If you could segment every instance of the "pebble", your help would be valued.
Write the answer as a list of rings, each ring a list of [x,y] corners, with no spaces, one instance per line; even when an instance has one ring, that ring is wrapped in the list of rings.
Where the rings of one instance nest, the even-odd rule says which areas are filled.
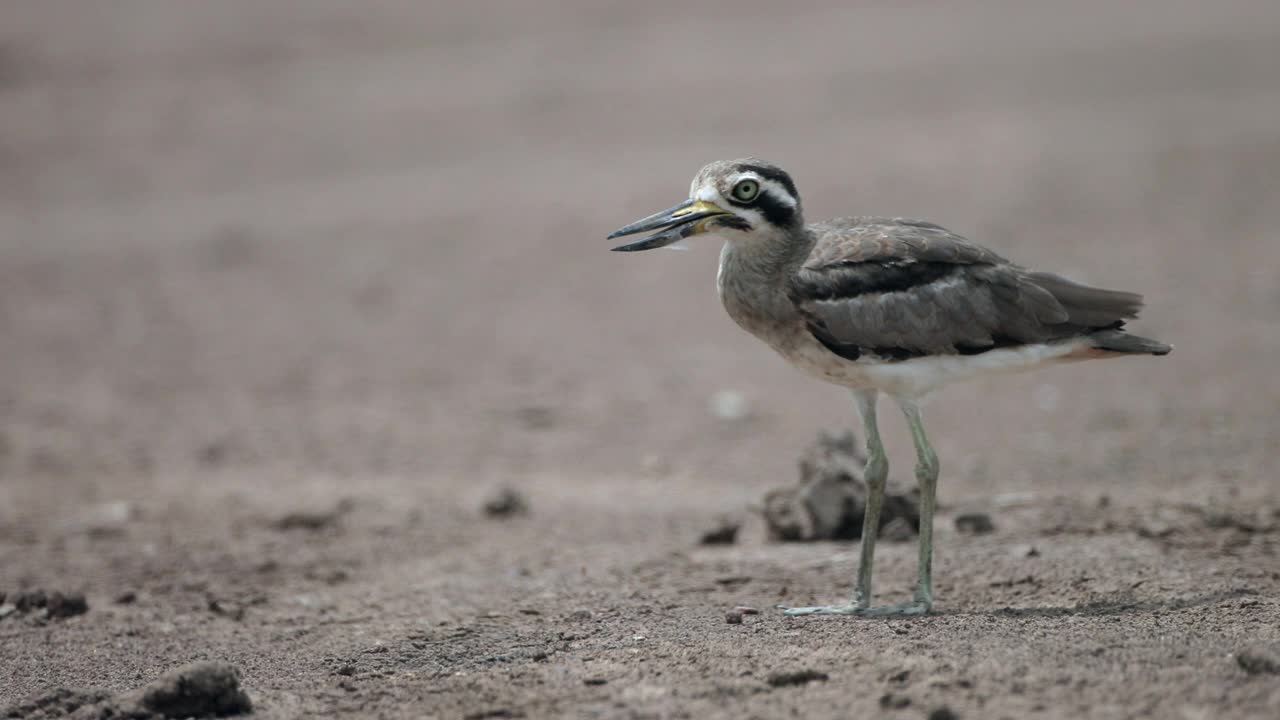
[[[745,395],[739,392],[730,390],[724,390],[716,393],[711,397],[711,412],[718,418],[725,421],[736,421],[745,418],[750,412],[749,403]]]
[[[960,514],[955,519],[955,526],[958,532],[973,535],[978,535],[991,533],[996,529],[990,516],[986,513],[976,512]]]

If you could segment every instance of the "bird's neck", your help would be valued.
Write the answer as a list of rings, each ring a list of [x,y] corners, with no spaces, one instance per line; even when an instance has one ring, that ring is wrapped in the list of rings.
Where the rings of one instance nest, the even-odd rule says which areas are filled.
[[[806,230],[783,235],[780,231],[777,236],[757,235],[736,238],[727,242],[722,250],[717,284],[720,296],[727,312],[741,327],[760,337],[776,337],[776,326],[792,326],[798,313],[787,292],[790,279],[805,262],[814,244],[814,236]]]

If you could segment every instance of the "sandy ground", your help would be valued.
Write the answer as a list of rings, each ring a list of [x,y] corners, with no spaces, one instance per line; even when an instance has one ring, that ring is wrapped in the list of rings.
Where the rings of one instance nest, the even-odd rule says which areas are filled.
[[[0,29],[0,591],[85,592],[89,612],[58,620],[30,610],[0,618],[0,708],[64,688],[124,694],[189,661],[233,664],[260,717],[933,717],[1274,718],[1280,710],[1280,581],[1280,375],[1280,123],[1280,6],[1270,2],[1021,3],[617,3],[308,3],[32,2],[7,4]],[[684,253],[608,254],[607,231],[678,200],[703,162],[753,153],[791,169],[812,219],[841,214],[909,215],[938,221],[1023,263],[1148,296],[1139,330],[1177,346],[1170,358],[1085,364],[945,389],[926,410],[943,469],[935,615],[910,621],[780,617],[772,604],[836,601],[850,591],[857,543],[770,544],[750,518],[736,545],[702,548],[696,540],[723,513],[748,514],[769,488],[793,481],[797,456],[819,431],[856,422],[846,394],[798,375],[727,320],[714,295],[715,240]],[[888,600],[905,595],[914,577],[914,545],[882,544],[876,585]],[[529,514],[493,520],[478,508],[502,484],[524,493]],[[895,478],[910,479],[911,445],[895,414],[884,412]],[[956,514],[989,510],[995,533],[958,534]],[[718,392],[741,395],[746,416],[725,421],[710,409]],[[738,604],[763,610],[731,625],[724,614]]]

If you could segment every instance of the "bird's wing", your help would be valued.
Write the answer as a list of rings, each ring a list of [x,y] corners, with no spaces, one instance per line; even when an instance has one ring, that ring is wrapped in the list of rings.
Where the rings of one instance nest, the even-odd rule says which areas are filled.
[[[817,241],[805,265],[791,278],[790,297],[806,319],[811,333],[832,351],[853,360],[870,354],[883,359],[905,359],[924,355],[976,354],[995,348],[1061,339],[1121,325],[1125,318],[1134,317],[1142,303],[1140,295],[1085,287],[1051,274],[1029,272],[994,253],[936,225],[920,221],[878,218],[852,218],[811,226]]]

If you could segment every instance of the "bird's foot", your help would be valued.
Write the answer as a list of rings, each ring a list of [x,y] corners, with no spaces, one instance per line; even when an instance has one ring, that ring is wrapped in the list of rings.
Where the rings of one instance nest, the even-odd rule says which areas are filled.
[[[855,604],[805,607],[796,607],[778,606],[787,615],[795,616],[808,615],[851,615],[867,617],[915,616],[927,614],[931,608],[931,603],[913,601],[893,605],[873,607]]]

